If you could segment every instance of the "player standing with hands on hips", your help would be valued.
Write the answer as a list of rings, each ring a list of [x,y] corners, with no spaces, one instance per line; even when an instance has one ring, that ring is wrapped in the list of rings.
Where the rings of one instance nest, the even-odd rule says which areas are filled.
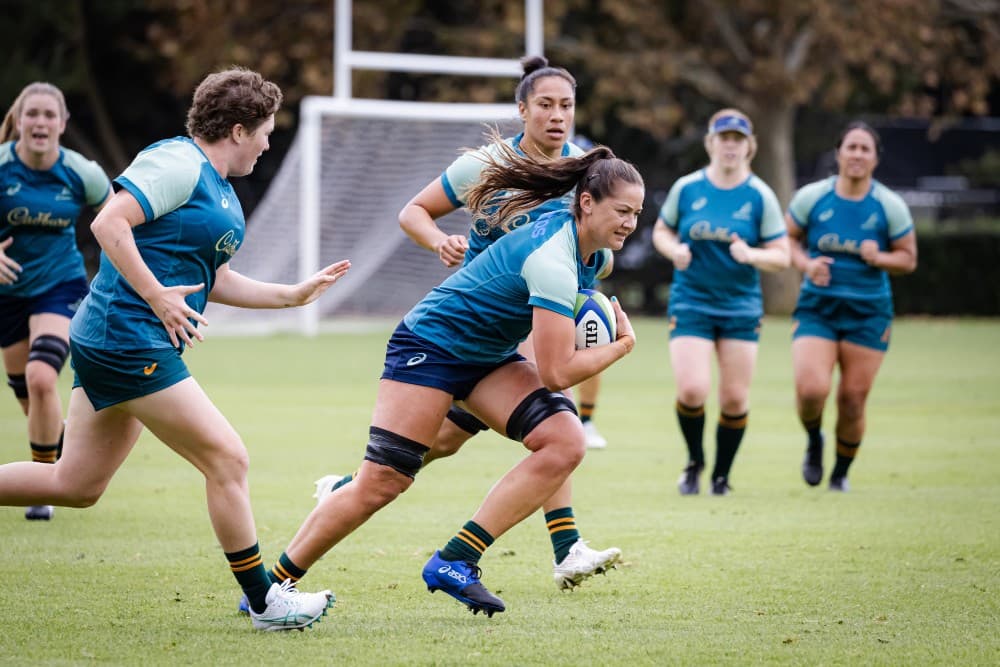
[[[822,483],[824,438],[821,430],[824,407],[831,388],[834,367],[839,367],[840,379],[837,391],[836,460],[829,481],[829,490],[848,492],[847,471],[857,454],[865,431],[866,400],[889,345],[894,308],[888,274],[900,275],[913,272],[917,265],[917,244],[912,218],[903,199],[873,178],[882,149],[878,133],[864,122],[854,121],[842,133],[836,145],[837,175],[805,186],[794,194],[785,219],[792,242],[792,264],[805,275],[794,315],[792,353],[798,416],[809,437],[801,475],[813,487]]]
[[[731,490],[729,474],[746,429],[749,409],[749,389],[757,354],[763,306],[758,270],[778,271],[789,265],[789,246],[779,204],[772,190],[751,171],[750,165],[757,148],[751,120],[737,109],[722,109],[710,118],[704,144],[710,159],[709,166],[680,178],[671,188],[654,228],[653,243],[657,250],[675,264],[668,311],[670,322],[670,357],[677,388],[676,413],[688,452],[688,462],[677,484],[681,495],[699,494],[699,477],[706,464],[702,439],[705,420],[704,405],[710,389],[712,353],[718,360],[720,416],[716,430],[716,457],[710,480],[712,495],[727,495]]]
[[[632,351],[636,337],[625,313],[616,305],[617,339],[606,345],[577,351],[574,311],[578,291],[600,269],[605,249],[618,250],[635,229],[644,194],[643,180],[635,168],[602,146],[581,156],[538,162],[500,142],[501,150],[487,165],[468,197],[469,208],[492,226],[507,226],[532,207],[576,189],[571,209],[556,210],[504,235],[427,295],[404,318],[390,338],[363,462],[357,478],[326,496],[307,517],[271,574],[298,581],[317,560],[410,486],[454,401],[459,401],[492,429],[522,443],[530,453],[494,484],[474,516],[424,565],[423,578],[430,591],[443,590],[476,612],[501,613],[506,605],[480,582],[479,560],[494,541],[536,510],[564,484],[585,454],[584,433],[573,403],[561,391],[601,371]],[[528,362],[516,348],[531,331],[536,363]]]
[[[83,258],[76,245],[76,223],[84,205],[99,211],[111,197],[110,181],[101,168],[78,153],[59,145],[70,115],[62,91],[51,83],[33,82],[23,89],[8,111],[0,128],[0,343],[7,380],[27,418],[27,431],[33,462],[54,463],[61,452],[63,425],[62,405],[57,388],[57,379],[69,354],[69,326],[71,317],[88,290]],[[55,512],[50,504],[27,507],[25,517],[30,520],[50,520]]]
[[[270,581],[259,552],[247,481],[248,457],[243,441],[190,374],[181,357],[184,348],[204,339],[197,325],[206,323],[202,313],[208,300],[239,307],[276,308],[304,305],[316,299],[349,269],[349,261],[337,262],[297,285],[262,283],[236,273],[228,265],[245,236],[245,216],[228,178],[250,174],[259,156],[267,149],[282,96],[279,88],[256,73],[236,67],[207,76],[195,91],[187,119],[188,137],[167,138],[144,149],[115,181],[119,189],[91,225],[102,252],[100,269],[71,325],[70,338],[75,379],[68,410],[64,456],[54,465],[15,463],[0,466],[0,505],[50,504],[85,508],[97,502],[145,427],[204,474],[209,518],[233,573],[250,602],[253,627],[264,631],[307,627],[318,620],[332,603],[330,591],[308,594]]]

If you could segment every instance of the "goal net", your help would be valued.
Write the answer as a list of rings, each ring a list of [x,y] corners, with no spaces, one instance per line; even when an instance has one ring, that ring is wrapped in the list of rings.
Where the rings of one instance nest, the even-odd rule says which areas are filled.
[[[300,129],[268,190],[248,220],[245,241],[232,261],[232,268],[257,280],[293,284],[333,261],[351,259],[352,270],[317,301],[306,308],[253,310],[210,304],[206,314],[213,330],[228,333],[267,333],[286,331],[314,334],[322,323],[370,318],[398,318],[452,272],[434,254],[416,245],[399,227],[397,215],[407,201],[445,170],[463,148],[484,145],[488,128],[496,126],[504,137],[521,130],[514,105],[417,103],[313,97],[304,100]],[[460,209],[436,221],[447,234],[466,234],[471,223],[467,211]]]

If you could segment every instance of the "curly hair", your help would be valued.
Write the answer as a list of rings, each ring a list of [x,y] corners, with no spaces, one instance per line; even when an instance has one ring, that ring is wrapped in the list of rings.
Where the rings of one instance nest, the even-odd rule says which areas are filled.
[[[254,131],[279,109],[283,96],[280,88],[275,83],[265,80],[259,73],[240,67],[235,67],[206,76],[196,89],[187,116],[186,127],[189,135],[213,142],[228,136],[234,126],[240,124],[250,132]]]

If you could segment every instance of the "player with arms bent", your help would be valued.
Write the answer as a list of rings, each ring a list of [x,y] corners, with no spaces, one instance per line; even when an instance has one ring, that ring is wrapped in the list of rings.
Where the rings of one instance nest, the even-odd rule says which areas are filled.
[[[848,490],[847,472],[859,449],[864,432],[866,400],[889,345],[893,309],[889,273],[897,275],[914,272],[917,264],[917,244],[912,218],[904,200],[872,177],[879,160],[881,144],[877,131],[859,120],[846,126],[836,146],[838,174],[800,188],[793,197],[785,217],[792,243],[792,264],[805,275],[795,311],[792,350],[798,416],[809,437],[802,469],[803,479],[811,486],[819,485],[823,476],[823,438],[821,429],[824,406],[830,391],[834,366],[840,366],[840,382],[837,390],[836,459],[829,481],[829,490],[844,492]]]

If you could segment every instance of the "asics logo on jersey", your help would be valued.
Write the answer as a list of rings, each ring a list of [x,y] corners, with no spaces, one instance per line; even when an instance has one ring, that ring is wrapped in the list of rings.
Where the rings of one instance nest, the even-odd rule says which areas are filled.
[[[702,220],[693,224],[689,231],[689,235],[692,240],[730,242],[731,233],[728,227],[723,227],[713,228],[710,222]]]
[[[828,209],[821,212],[818,216],[818,221],[825,222],[829,220],[833,217],[834,213],[833,209]]]
[[[405,366],[414,366],[419,364],[425,361],[427,357],[426,353],[419,353],[408,359]]]
[[[5,189],[5,194],[8,196],[13,196],[18,193],[21,188],[21,184],[22,183],[18,182],[13,185],[9,186]]]
[[[747,202],[732,214],[732,218],[738,220],[750,220],[752,213],[753,208],[751,202]]]
[[[235,254],[239,245],[239,240],[236,240],[236,234],[234,230],[229,230],[218,240],[215,246],[216,251],[225,253],[230,256],[236,255]]]
[[[874,230],[876,227],[878,222],[878,218],[877,214],[873,213],[861,224],[861,229],[866,230]]]
[[[445,566],[440,567],[438,571],[439,574],[445,574],[450,577],[463,584],[466,584],[468,580],[466,576],[447,565],[443,565]]]
[[[56,201],[71,201],[73,198],[73,194],[69,187],[64,186],[59,194],[55,198]]]
[[[707,205],[707,197],[702,197],[692,202],[691,208],[694,212],[702,209]]]
[[[156,361],[149,366],[144,366],[143,371],[144,375],[148,376],[152,374],[156,369],[158,365]]]
[[[224,197],[223,197],[220,203],[223,209],[228,209],[229,207],[229,203],[228,198]]]

